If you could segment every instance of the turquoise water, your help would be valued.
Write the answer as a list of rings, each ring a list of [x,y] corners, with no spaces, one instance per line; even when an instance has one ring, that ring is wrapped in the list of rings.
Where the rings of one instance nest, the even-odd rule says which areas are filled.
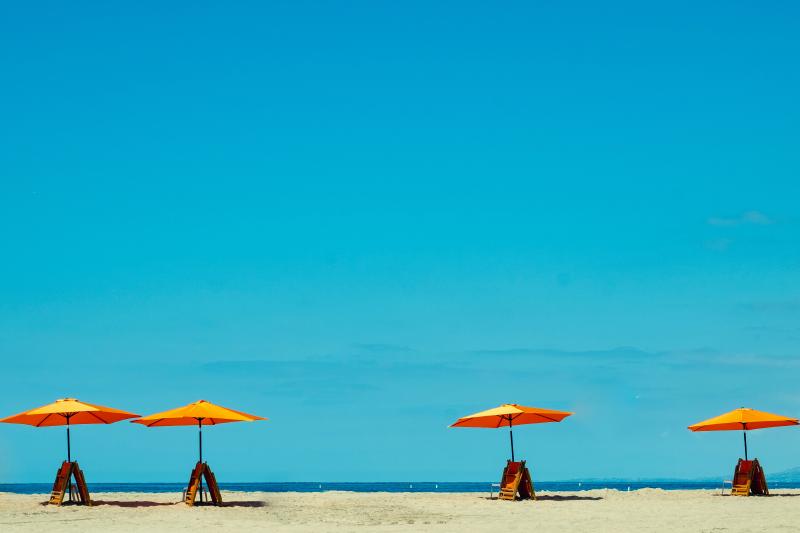
[[[262,491],[267,492],[312,492],[335,491],[368,492],[435,492],[444,493],[463,492],[488,493],[493,482],[480,482],[306,482],[220,483],[221,490],[248,492]],[[668,490],[705,489],[719,489],[722,482],[672,481],[653,481],[571,482],[535,482],[535,490],[540,491],[576,491],[598,489],[635,490],[645,488],[656,488]],[[185,483],[88,483],[91,492],[131,492],[180,493],[185,487]],[[52,485],[48,483],[37,483],[25,484],[21,483],[7,484],[0,483],[0,492],[8,492],[22,494],[50,493]],[[800,488],[800,482],[771,482],[769,488]]]

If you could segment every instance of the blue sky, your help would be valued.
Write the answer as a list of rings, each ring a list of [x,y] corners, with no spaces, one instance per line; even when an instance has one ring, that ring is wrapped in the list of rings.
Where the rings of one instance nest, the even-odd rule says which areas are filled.
[[[598,3],[360,2],[290,2],[121,4],[52,2],[0,6],[0,174],[0,356],[3,362],[0,414],[10,414],[68,396],[148,414],[202,398],[271,418],[266,423],[217,426],[206,431],[206,455],[219,477],[230,481],[483,480],[496,478],[507,454],[506,431],[445,428],[459,416],[507,402],[576,411],[564,423],[522,427],[516,433],[518,453],[530,461],[537,479],[727,476],[741,450],[740,434],[691,434],[685,426],[742,405],[800,416],[800,346],[799,78],[796,4],[743,2]],[[73,450],[92,481],[181,481],[195,459],[196,435],[192,428],[150,429],[123,422],[110,427],[83,426],[73,431]],[[0,481],[49,481],[64,451],[63,429],[0,426]],[[799,465],[800,431],[782,428],[751,433],[751,450],[771,472]]]

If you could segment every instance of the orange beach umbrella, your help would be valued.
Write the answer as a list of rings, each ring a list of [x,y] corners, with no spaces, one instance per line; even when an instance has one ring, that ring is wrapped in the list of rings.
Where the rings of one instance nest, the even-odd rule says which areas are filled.
[[[742,407],[713,418],[697,423],[688,427],[692,432],[705,431],[721,431],[740,430],[743,432],[744,440],[745,460],[747,460],[747,431],[772,427],[790,426],[800,424],[797,418],[793,418]]]
[[[558,422],[574,413],[539,408],[522,406],[515,404],[504,404],[498,407],[476,413],[460,418],[449,427],[469,427],[490,428],[509,427],[512,461],[514,461],[514,447],[512,426],[516,425]]]
[[[112,408],[86,403],[73,398],[66,398],[57,400],[53,403],[15,415],[0,419],[0,422],[32,425],[36,427],[66,426],[68,461],[71,463],[70,426],[78,424],[109,424],[126,419],[135,418],[139,415]]]
[[[199,431],[199,458],[202,463],[202,426],[207,425],[215,425],[224,423],[244,421],[248,422],[267,419],[265,418],[222,407],[203,400],[200,400],[189,405],[143,417],[132,421],[149,427],[174,426],[197,426]]]

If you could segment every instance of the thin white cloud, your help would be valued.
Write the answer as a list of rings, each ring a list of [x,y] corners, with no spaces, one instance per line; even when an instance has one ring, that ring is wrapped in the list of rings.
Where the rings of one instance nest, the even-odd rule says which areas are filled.
[[[774,223],[774,220],[763,213],[755,210],[751,210],[734,217],[712,217],[707,220],[709,225],[721,227],[729,227],[747,225],[769,225]]]
[[[709,241],[705,244],[708,248],[714,251],[723,252],[729,248],[733,242],[733,239],[723,238]]]

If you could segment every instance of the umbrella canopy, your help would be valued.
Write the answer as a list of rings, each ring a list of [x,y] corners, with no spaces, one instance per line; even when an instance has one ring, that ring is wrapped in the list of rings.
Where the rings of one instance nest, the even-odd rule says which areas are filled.
[[[1,419],[0,422],[32,425],[36,427],[61,426],[67,426],[67,442],[68,460],[71,461],[70,435],[69,426],[79,424],[109,424],[126,419],[135,418],[139,415],[112,408],[86,403],[73,398],[57,399],[53,403]]]
[[[695,424],[688,427],[692,432],[703,431],[748,430],[762,429],[764,428],[797,425],[800,423],[797,418],[788,417],[742,407],[710,419]]]
[[[149,427],[161,426],[204,425],[213,425],[232,422],[266,420],[265,418],[222,407],[203,400],[200,400],[185,406],[147,416],[131,421]]]
[[[84,424],[108,424],[140,416],[135,414],[112,408],[86,403],[73,398],[66,398],[57,400],[50,404],[15,415],[0,419],[0,422],[32,425],[38,427]]]
[[[516,425],[558,422],[574,413],[533,407],[528,407],[515,404],[503,404],[501,406],[462,417],[449,427],[469,427],[490,428],[509,427],[512,461],[514,460],[513,430],[511,428]]]
[[[744,437],[745,459],[747,459],[747,444],[746,431],[765,428],[797,425],[800,423],[797,418],[788,417],[742,407],[707,420],[695,424],[688,427],[692,432],[707,431],[724,431],[739,430],[743,431]]]
[[[516,425],[555,422],[559,422],[574,413],[539,408],[522,406],[515,404],[504,404],[498,407],[476,413],[460,418],[449,427],[471,427],[494,428]]]

